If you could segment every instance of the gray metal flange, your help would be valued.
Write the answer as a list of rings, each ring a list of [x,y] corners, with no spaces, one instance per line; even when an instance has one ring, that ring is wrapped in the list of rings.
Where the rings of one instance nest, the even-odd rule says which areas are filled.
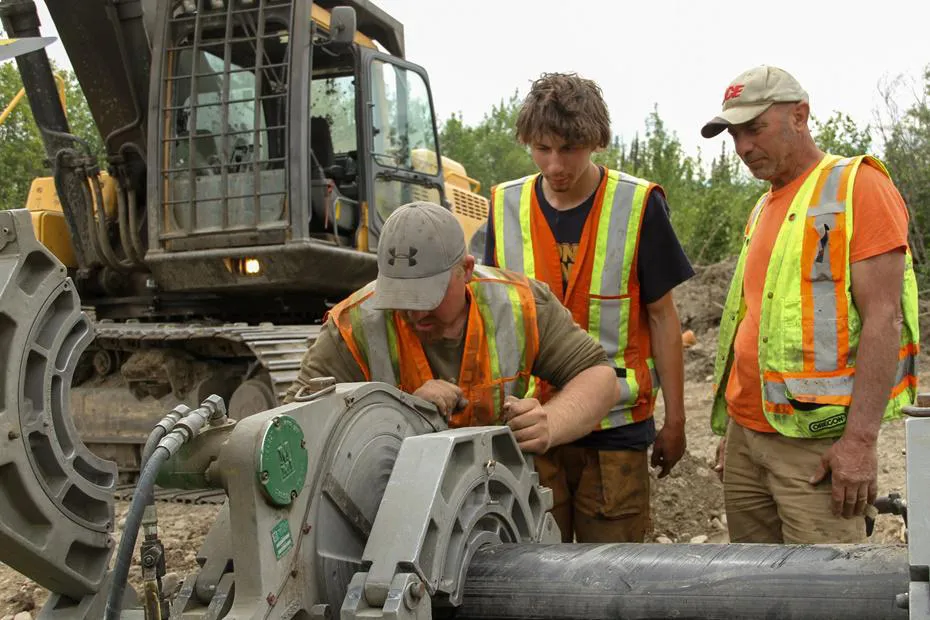
[[[296,402],[241,419],[223,441],[211,470],[210,484],[222,484],[230,498],[201,548],[202,570],[186,579],[172,609],[172,617],[195,617],[209,606],[206,618],[227,617],[272,620],[296,617],[326,618],[341,605],[351,579],[362,566],[362,554],[400,447],[408,437],[445,429],[445,423],[433,406],[382,383],[332,384]],[[261,473],[274,467],[274,454],[266,453],[269,427],[287,417],[301,428],[300,453],[306,453],[307,474],[288,503],[271,500]],[[298,453],[293,446],[284,462],[293,464]],[[191,450],[216,448],[195,440]]]
[[[342,620],[363,617],[390,617],[429,618],[431,605],[460,605],[465,574],[472,555],[479,549],[503,543],[559,542],[560,532],[548,510],[552,507],[551,490],[538,486],[538,476],[527,463],[508,427],[480,427],[445,431],[406,439],[396,460],[363,555],[364,572],[355,574],[342,608]]]
[[[91,322],[82,311],[79,298],[63,264],[35,239],[28,210],[0,211],[0,367],[2,371],[0,389],[0,560],[34,579],[44,587],[77,600],[100,589],[112,550],[113,492],[117,477],[116,465],[95,456],[85,447],[74,427],[69,412],[69,395],[72,377],[79,357],[94,336]]]

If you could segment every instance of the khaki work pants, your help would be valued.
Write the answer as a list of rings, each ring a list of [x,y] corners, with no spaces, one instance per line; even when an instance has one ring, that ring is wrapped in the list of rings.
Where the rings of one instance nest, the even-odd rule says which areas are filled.
[[[643,542],[646,532],[651,529],[649,497],[649,477],[646,451],[600,451],[595,449],[568,445],[555,448],[543,455],[536,455],[535,462],[540,484],[553,490],[554,506],[551,512],[560,528],[563,542]]]
[[[724,472],[724,494],[730,542],[794,544],[839,543],[859,543],[865,540],[865,519],[861,516],[847,519],[832,515],[831,504],[832,485],[829,477],[814,487],[808,480],[816,471],[822,456],[835,440],[791,438],[775,433],[762,433],[745,428],[731,420],[728,428]]]

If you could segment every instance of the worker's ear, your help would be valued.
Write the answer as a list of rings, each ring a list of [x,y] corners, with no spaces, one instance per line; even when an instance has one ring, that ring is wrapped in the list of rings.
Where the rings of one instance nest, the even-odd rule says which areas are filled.
[[[810,117],[810,108],[809,103],[802,101],[797,103],[791,108],[790,117],[795,126],[799,128],[807,128]]]
[[[467,283],[471,281],[475,266],[476,262],[474,256],[469,254],[465,257],[463,261],[464,275],[464,281]]]

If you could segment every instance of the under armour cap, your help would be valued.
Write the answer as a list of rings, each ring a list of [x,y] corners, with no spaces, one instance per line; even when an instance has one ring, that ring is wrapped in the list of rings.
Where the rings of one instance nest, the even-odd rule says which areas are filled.
[[[453,269],[467,256],[463,229],[452,213],[447,209],[431,202],[414,202],[397,208],[384,223],[378,245],[378,275],[373,296],[367,303],[372,309],[430,311],[439,306],[445,296]]]
[[[703,138],[714,137],[731,125],[737,125],[749,122],[763,113],[774,103],[808,101],[808,95],[793,76],[780,68],[762,65],[746,71],[733,80],[724,92],[721,114],[715,117],[705,124],[701,131]]]

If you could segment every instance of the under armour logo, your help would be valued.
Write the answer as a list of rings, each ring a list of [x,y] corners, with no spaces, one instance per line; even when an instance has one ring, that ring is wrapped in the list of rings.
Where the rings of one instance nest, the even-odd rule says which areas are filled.
[[[407,254],[401,254],[397,252],[397,247],[389,248],[390,257],[388,260],[388,265],[394,266],[396,260],[406,260],[410,268],[417,264],[417,260],[413,257],[417,254],[418,250],[410,246]]]

